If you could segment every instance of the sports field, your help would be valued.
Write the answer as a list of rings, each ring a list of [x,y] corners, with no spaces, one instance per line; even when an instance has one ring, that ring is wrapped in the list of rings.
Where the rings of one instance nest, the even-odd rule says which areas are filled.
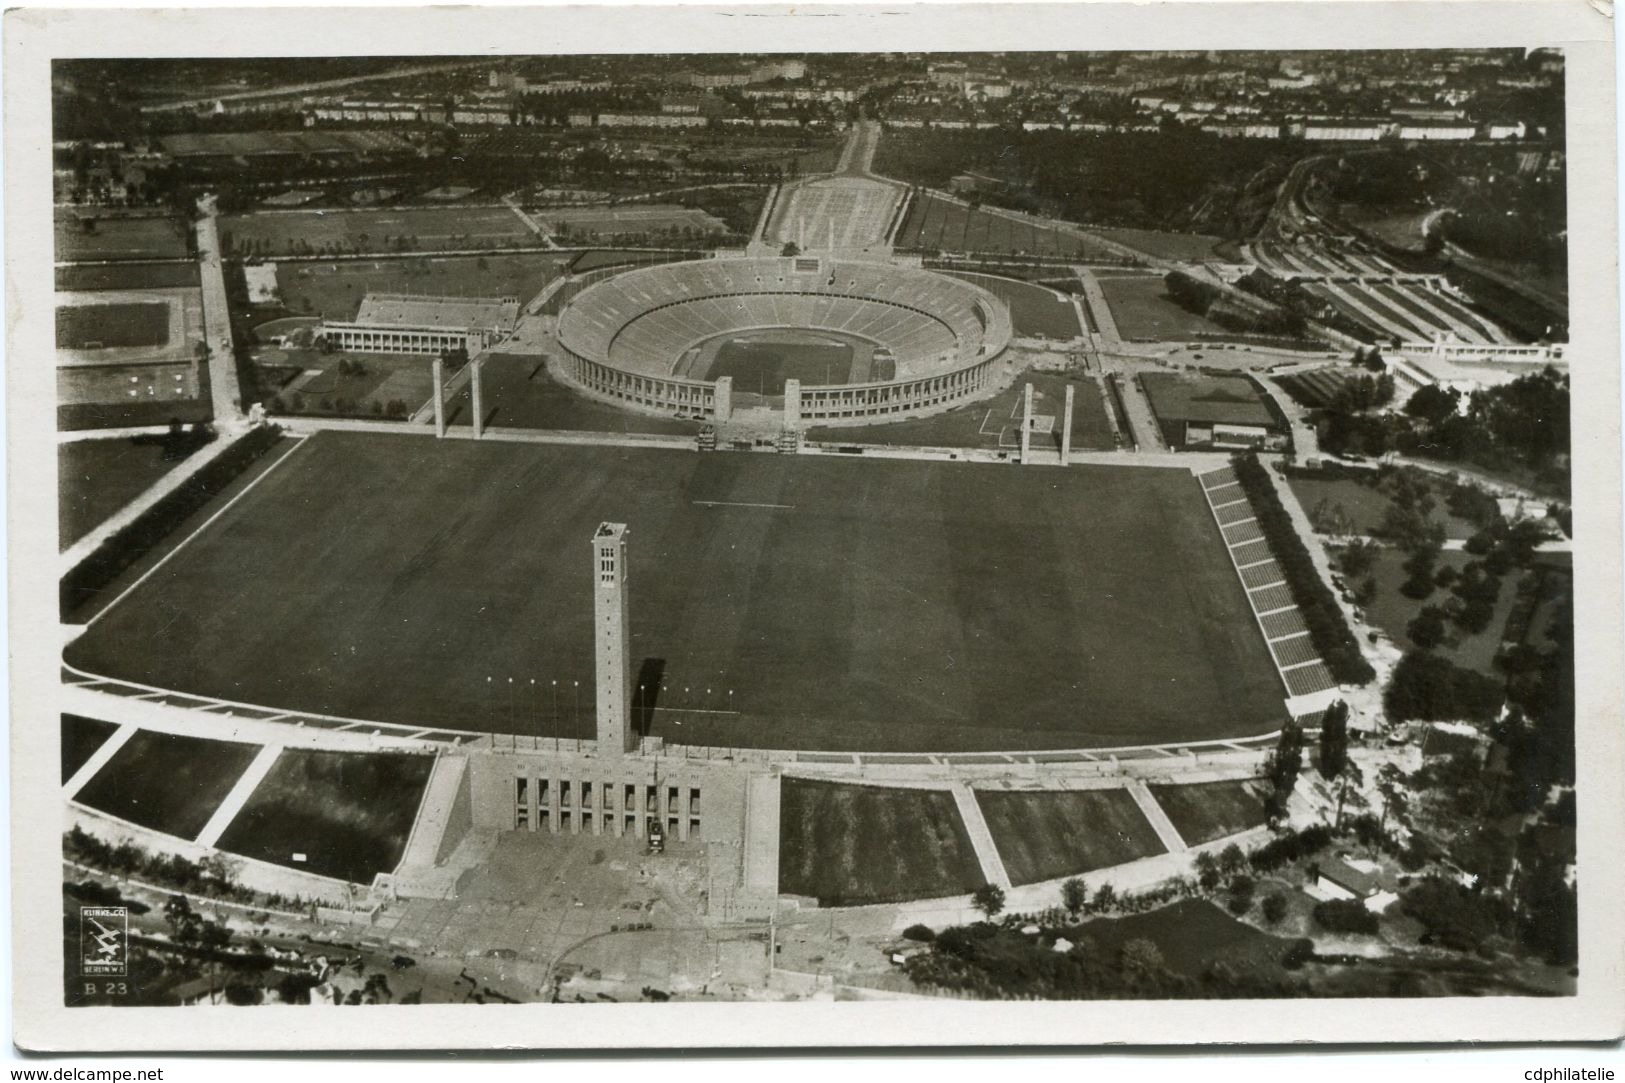
[[[719,345],[703,379],[716,380],[728,375],[733,378],[735,388],[746,391],[762,390],[766,394],[781,393],[787,379],[798,379],[805,386],[861,382],[868,379],[867,364],[857,379],[853,379],[854,346],[836,336],[784,331],[770,331],[732,335]]]
[[[419,755],[361,754],[285,749],[220,837],[220,848],[236,854],[339,879],[369,884],[378,872],[391,872],[400,861],[434,762],[432,757]]]
[[[220,218],[221,245],[230,254],[254,253],[273,257],[332,247],[344,251],[378,252],[449,249],[481,249],[536,245],[543,243],[511,208],[500,206],[481,206],[394,208],[377,210],[317,210],[269,211]]]
[[[187,839],[195,839],[259,751],[259,746],[141,730],[133,735],[73,797],[75,801],[133,823]]]
[[[1156,833],[1126,789],[1102,789],[1078,791],[1037,790],[1011,791],[978,789],[975,794],[1012,884],[1023,885],[1095,870],[1166,852]]]
[[[973,846],[950,793],[940,790],[854,785],[787,777],[781,785],[780,814],[779,893],[816,897],[823,906],[850,906],[967,894],[985,882]]]
[[[170,310],[166,303],[142,302],[104,304],[62,305],[55,309],[56,343],[62,349],[112,348],[162,346],[168,342]]]
[[[603,519],[629,522],[634,665],[658,661],[665,677],[652,699],[652,733],[676,742],[766,747],[913,750],[1097,746],[1237,736],[1274,730],[1283,710],[1273,670],[1194,478],[1182,470],[1076,466],[1063,471],[959,463],[740,455],[422,439],[415,436],[327,432],[311,437],[67,648],[67,661],[88,671],[254,704],[437,727],[587,735],[591,711],[545,690],[591,684],[589,535]],[[488,700],[492,680],[537,686],[513,704]]]
[[[523,304],[536,295],[572,259],[572,253],[535,254],[452,257],[413,256],[372,260],[326,262],[312,261],[284,262],[277,267],[277,281],[286,309],[292,313],[341,320],[354,319],[364,295],[372,291],[444,296],[517,296]]]
[[[54,223],[55,257],[58,262],[182,258],[188,255],[189,226],[183,219],[159,217],[97,217],[93,229],[87,231],[79,220],[71,216],[58,216]]]

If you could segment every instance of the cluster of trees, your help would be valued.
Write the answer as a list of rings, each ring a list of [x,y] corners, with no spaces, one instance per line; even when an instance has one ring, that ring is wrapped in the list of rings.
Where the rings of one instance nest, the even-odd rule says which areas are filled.
[[[916,955],[906,963],[906,973],[918,985],[961,991],[986,999],[1188,998],[1303,995],[1303,983],[1284,976],[1269,977],[1256,968],[1233,967],[1216,961],[1197,977],[1171,968],[1158,943],[1147,937],[1129,938],[1112,950],[1091,938],[1087,926],[1059,928],[1033,937],[1008,924],[981,923],[951,927],[936,934],[930,951]],[[1294,942],[1279,959],[1287,971],[1299,967],[1312,955],[1312,944],[1303,940]],[[1067,951],[1054,950],[1061,936],[1073,944]]]
[[[1015,122],[996,129],[889,132],[878,148],[875,170],[910,183],[942,188],[957,174],[975,170],[1008,180],[1012,197],[1037,209],[1075,221],[1146,228],[1194,229],[1235,238],[1247,237],[1257,228],[1258,210],[1268,208],[1246,198],[1255,176],[1268,172],[1277,180],[1296,153],[1269,140],[1226,139],[1175,123],[1158,132],[1025,131]]]
[[[1295,313],[1272,304],[1254,299],[1183,271],[1173,270],[1165,275],[1164,282],[1170,297],[1187,310],[1202,316],[1223,327],[1240,333],[1283,336],[1298,338],[1306,331],[1306,322]]]
[[[1334,899],[1317,903],[1311,913],[1316,924],[1331,932],[1351,934],[1376,934],[1381,923],[1378,915],[1367,909],[1363,902],[1353,899]]]
[[[1233,457],[1233,468],[1253,508],[1270,549],[1286,577],[1292,595],[1307,626],[1313,646],[1340,684],[1363,684],[1371,680],[1375,672],[1364,657],[1336,599],[1320,575],[1264,467],[1253,453]]]
[[[135,878],[170,889],[248,904],[290,908],[298,905],[298,901],[251,891],[235,882],[235,867],[228,857],[213,855],[195,862],[178,855],[153,854],[130,843],[111,844],[103,841],[75,826],[63,836],[63,858],[115,875]]]
[[[109,536],[94,551],[60,579],[59,604],[64,617],[96,599],[113,579],[163,541],[180,523],[203,507],[278,442],[281,430],[264,425],[249,432],[132,521]]]
[[[1466,720],[1487,724],[1495,720],[1505,698],[1501,682],[1452,662],[1427,650],[1415,650],[1405,654],[1395,668],[1383,698],[1386,714],[1391,721],[1424,720]]]
[[[268,404],[271,413],[287,415],[307,412],[348,416],[358,416],[369,414],[374,417],[394,420],[405,419],[409,413],[408,405],[404,400],[396,398],[385,401],[375,398],[361,400],[347,396],[323,396],[313,402],[299,392],[294,392],[286,399],[279,394],[272,397]]]
[[[1413,394],[1401,412],[1373,415],[1332,407],[1322,413],[1321,447],[1332,453],[1377,456],[1393,451],[1446,461],[1470,464],[1491,470],[1524,473],[1564,495],[1569,489],[1570,397],[1569,376],[1549,367],[1500,386],[1478,390],[1463,398],[1459,392],[1441,387],[1424,387]]]
[[[1374,342],[1375,335],[1366,325],[1347,315],[1330,302],[1311,294],[1300,284],[1277,276],[1261,268],[1256,269],[1236,281],[1237,288],[1268,302],[1302,328],[1311,321],[1366,343]]]

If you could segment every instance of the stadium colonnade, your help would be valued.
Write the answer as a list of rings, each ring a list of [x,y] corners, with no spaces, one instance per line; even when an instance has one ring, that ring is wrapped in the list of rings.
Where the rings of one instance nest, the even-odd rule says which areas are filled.
[[[702,260],[630,271],[587,287],[560,313],[558,331],[566,377],[587,392],[635,407],[726,422],[737,403],[729,377],[709,381],[681,371],[701,354],[700,345],[723,334],[775,328],[836,332],[873,342],[876,356],[893,362],[891,379],[800,387],[790,380],[787,416],[793,420],[862,419],[930,410],[974,397],[990,387],[994,365],[1012,337],[1008,309],[991,294],[969,282],[892,264],[801,257]]]

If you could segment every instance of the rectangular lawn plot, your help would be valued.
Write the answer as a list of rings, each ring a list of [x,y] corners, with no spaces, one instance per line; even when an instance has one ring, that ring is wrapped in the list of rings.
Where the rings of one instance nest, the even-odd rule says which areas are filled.
[[[1165,851],[1163,845],[1130,794],[1122,788],[1079,791],[1026,791],[976,790],[976,796],[1011,881],[1018,886],[1106,868]]]
[[[97,304],[65,305],[55,309],[56,341],[59,348],[74,350],[96,348],[162,346],[168,341],[170,311],[168,303],[141,302]]]
[[[786,778],[781,785],[780,822],[779,893],[816,897],[823,906],[847,906],[966,894],[984,883],[980,866],[951,794],[943,790],[903,789]]]
[[[133,823],[186,839],[195,839],[260,749],[255,745],[206,739],[142,730],[131,737],[73,797],[74,801]]]
[[[1239,780],[1176,785],[1154,784],[1147,787],[1187,845],[1196,846],[1264,824],[1263,802],[1254,790],[1258,784],[1247,780]]]
[[[66,783],[117,730],[117,726],[112,723],[64,713],[61,717],[61,782]]]
[[[239,855],[343,880],[369,884],[377,873],[392,871],[398,863],[412,829],[419,804],[435,760],[428,755],[346,753],[288,749],[282,752],[218,841],[220,848]]]
[[[409,436],[325,432],[311,437],[67,648],[67,662],[88,672],[262,707],[447,729],[590,736],[591,708],[564,690],[592,685],[590,536],[602,520],[628,522],[633,668],[658,664],[664,679],[647,694],[652,734],[688,744],[901,752],[1068,748],[1240,737],[1276,729],[1284,714],[1274,670],[1198,487],[1180,470],[1086,466],[1043,472],[989,464],[685,453],[679,451],[432,440]],[[514,677],[517,695],[495,694]]]

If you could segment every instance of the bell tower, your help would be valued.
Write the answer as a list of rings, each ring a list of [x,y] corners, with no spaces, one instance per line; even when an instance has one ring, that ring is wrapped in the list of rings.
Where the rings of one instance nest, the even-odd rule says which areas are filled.
[[[596,700],[595,735],[600,756],[619,757],[635,749],[638,737],[630,723],[630,673],[628,663],[629,632],[626,555],[627,525],[605,522],[598,527],[591,540],[594,568],[594,624]]]

